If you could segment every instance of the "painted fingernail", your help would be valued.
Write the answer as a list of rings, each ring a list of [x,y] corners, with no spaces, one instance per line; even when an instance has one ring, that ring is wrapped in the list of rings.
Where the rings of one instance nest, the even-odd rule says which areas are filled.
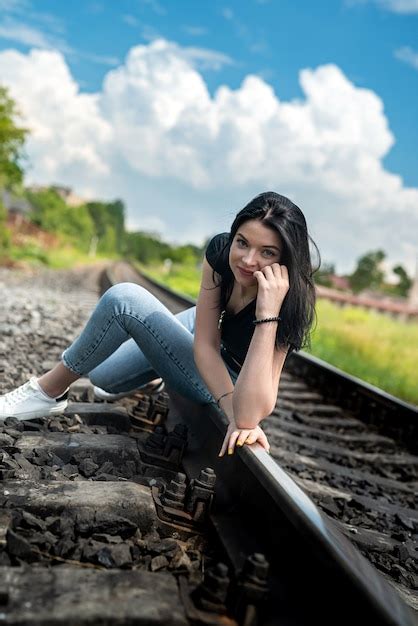
[[[237,444],[236,445],[241,447],[243,444],[244,443],[237,442]]]
[[[233,453],[233,449],[229,449],[228,452],[229,455],[232,455]]]

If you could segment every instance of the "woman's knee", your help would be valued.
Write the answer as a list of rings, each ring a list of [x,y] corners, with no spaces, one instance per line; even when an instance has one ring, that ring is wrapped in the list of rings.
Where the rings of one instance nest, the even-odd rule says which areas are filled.
[[[103,297],[106,297],[110,299],[116,299],[118,300],[126,298],[135,298],[145,293],[149,293],[145,288],[135,283],[127,282],[121,282],[123,283],[118,283],[109,288],[105,293]]]
[[[114,285],[107,290],[102,297],[102,304],[111,307],[117,307],[121,305],[133,305],[138,306],[138,304],[142,302],[151,294],[143,287],[134,283],[126,282]]]

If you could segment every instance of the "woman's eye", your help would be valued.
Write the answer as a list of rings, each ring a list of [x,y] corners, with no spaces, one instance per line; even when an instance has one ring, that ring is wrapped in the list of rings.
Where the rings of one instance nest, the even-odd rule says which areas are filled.
[[[273,251],[269,250],[265,250],[264,252],[266,256],[270,257],[274,256],[275,253]]]
[[[241,246],[245,246],[245,241],[241,239],[237,239],[237,244]]]

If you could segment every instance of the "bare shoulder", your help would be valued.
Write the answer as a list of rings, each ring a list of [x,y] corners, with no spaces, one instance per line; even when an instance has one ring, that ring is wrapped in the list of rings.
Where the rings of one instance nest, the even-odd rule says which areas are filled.
[[[203,259],[202,270],[201,287],[208,289],[219,287],[220,291],[221,276],[215,271],[213,269],[209,263],[206,258]]]
[[[220,346],[220,333],[217,327],[220,313],[220,294],[221,290],[220,285],[221,280],[219,275],[215,273],[215,276],[212,268],[205,258],[203,263],[200,289],[196,306],[195,343]]]

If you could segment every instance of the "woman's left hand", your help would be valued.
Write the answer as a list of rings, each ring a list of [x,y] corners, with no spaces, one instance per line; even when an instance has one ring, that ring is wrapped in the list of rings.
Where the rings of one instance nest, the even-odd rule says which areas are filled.
[[[270,447],[267,438],[263,430],[258,426],[252,429],[239,429],[233,420],[229,425],[218,457],[223,456],[227,450],[229,455],[233,454],[236,445],[240,447],[246,444],[252,444],[258,441],[263,448],[269,453]]]
[[[289,289],[289,277],[287,267],[278,263],[274,263],[265,267],[261,270],[255,271],[253,275],[256,279],[258,283],[258,287],[256,305],[256,317],[259,318],[269,317],[278,315],[285,297]]]

